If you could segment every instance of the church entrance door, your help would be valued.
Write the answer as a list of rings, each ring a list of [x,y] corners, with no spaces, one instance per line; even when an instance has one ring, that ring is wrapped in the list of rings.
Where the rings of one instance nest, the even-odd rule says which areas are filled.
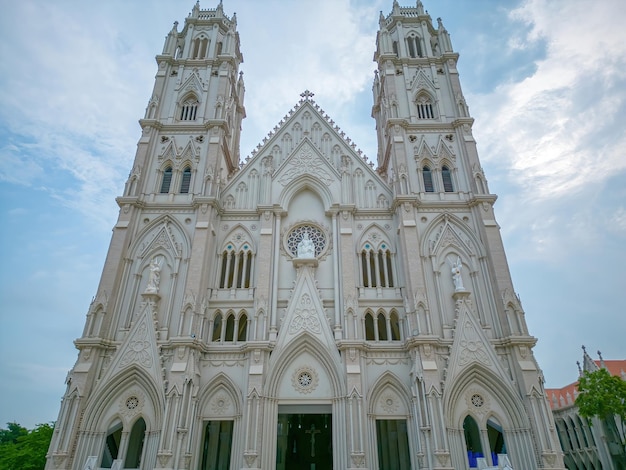
[[[332,449],[332,414],[278,414],[277,458],[276,470],[332,470],[333,466]]]

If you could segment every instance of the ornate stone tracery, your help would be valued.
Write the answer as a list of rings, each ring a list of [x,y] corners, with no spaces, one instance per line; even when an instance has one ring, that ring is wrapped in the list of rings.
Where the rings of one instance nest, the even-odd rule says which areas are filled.
[[[298,246],[306,235],[312,242],[315,249],[315,257],[320,257],[326,250],[328,246],[326,232],[314,223],[303,223],[296,226],[289,230],[284,240],[286,251],[294,258],[298,256]]]
[[[295,390],[302,394],[308,394],[314,391],[318,387],[319,381],[319,375],[316,370],[308,366],[304,366],[297,369],[292,375],[292,384]]]
[[[315,308],[312,300],[308,294],[304,294],[301,298],[299,304],[294,311],[294,314],[291,320],[289,328],[289,333],[293,334],[301,330],[307,330],[313,333],[320,333],[321,329],[319,318],[314,309]]]

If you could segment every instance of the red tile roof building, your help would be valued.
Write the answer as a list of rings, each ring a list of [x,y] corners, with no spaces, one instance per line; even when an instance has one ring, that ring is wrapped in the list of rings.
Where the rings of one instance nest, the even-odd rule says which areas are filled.
[[[545,390],[548,401],[553,413],[561,446],[564,452],[564,462],[567,469],[574,470],[624,470],[624,448],[622,444],[625,438],[623,424],[619,418],[605,421],[595,418],[590,423],[578,414],[578,409],[575,403],[578,392],[578,380],[560,388],[549,388]],[[626,380],[626,360],[605,360],[600,356],[600,360],[592,360],[583,346],[583,366],[578,365],[580,373],[605,368],[613,375]]]

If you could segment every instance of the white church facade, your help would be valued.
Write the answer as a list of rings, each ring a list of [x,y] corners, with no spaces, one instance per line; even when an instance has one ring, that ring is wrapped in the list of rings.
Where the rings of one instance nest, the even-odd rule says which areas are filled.
[[[450,37],[440,20],[435,26],[420,2],[403,8],[394,1],[390,15],[381,15],[374,56],[373,109],[378,141],[377,161],[368,161],[307,91],[247,160],[239,155],[240,124],[245,116],[240,46],[236,18],[225,15],[222,5],[204,11],[197,3],[180,31],[175,23],[159,56],[153,93],[147,107],[133,167],[122,196],[117,199],[120,209],[98,290],[88,312],[83,335],[75,342],[80,354],[70,373],[47,459],[47,469],[359,469],[382,470],[491,468],[564,469],[562,457],[540,370],[531,351],[536,341],[528,332],[523,311],[513,287],[493,206],[497,197],[489,192],[477,153],[470,114],[463,97]]]

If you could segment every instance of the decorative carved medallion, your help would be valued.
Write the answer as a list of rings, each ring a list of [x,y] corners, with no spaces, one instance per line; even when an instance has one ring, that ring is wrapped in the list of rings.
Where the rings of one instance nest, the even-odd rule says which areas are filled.
[[[460,366],[464,366],[472,362],[476,361],[484,364],[490,366],[491,362],[482,342],[472,323],[468,320],[466,320],[463,326],[460,343],[461,351],[459,363]]]
[[[211,401],[211,408],[212,412],[216,415],[222,415],[226,414],[229,410],[231,405],[231,401],[226,395],[222,394],[217,394]]]
[[[319,377],[316,371],[312,368],[307,366],[303,366],[296,370],[292,376],[292,384],[295,390],[303,394],[311,393],[312,391],[316,389],[319,383]]]
[[[141,412],[144,406],[145,402],[145,398],[143,394],[137,390],[132,390],[122,397],[120,401],[118,406],[120,414],[129,418],[135,416]]]
[[[483,415],[491,410],[491,405],[490,401],[488,397],[482,390],[476,389],[469,389],[465,394],[465,398],[467,409],[478,415]]]
[[[332,183],[333,179],[327,170],[327,164],[314,153],[310,146],[306,146],[301,149],[299,153],[292,158],[292,166],[288,168],[278,181],[284,186],[286,185],[295,178],[303,174],[310,175],[320,180],[328,186]]]
[[[399,407],[398,399],[392,394],[388,394],[380,398],[380,405],[383,410],[390,414],[391,414],[397,411]]]
[[[353,467],[358,468],[364,468],[365,466],[365,454],[360,452],[358,453],[353,453],[351,454],[351,458],[353,465]]]
[[[148,333],[148,329],[146,321],[144,319],[139,326],[132,340],[128,343],[128,348],[122,357],[119,363],[119,367],[124,367],[131,363],[136,363],[147,368],[152,367],[153,359],[150,353],[150,344],[147,339]]]
[[[293,334],[301,330],[308,330],[314,333],[321,333],[321,325],[318,317],[314,309],[314,306],[311,297],[305,293],[301,297],[299,306],[294,311],[294,315],[291,321],[289,329],[289,333]]]
[[[257,454],[254,452],[245,451],[247,452],[244,452],[244,459],[248,468],[252,468],[254,463],[255,462],[257,458]]]

